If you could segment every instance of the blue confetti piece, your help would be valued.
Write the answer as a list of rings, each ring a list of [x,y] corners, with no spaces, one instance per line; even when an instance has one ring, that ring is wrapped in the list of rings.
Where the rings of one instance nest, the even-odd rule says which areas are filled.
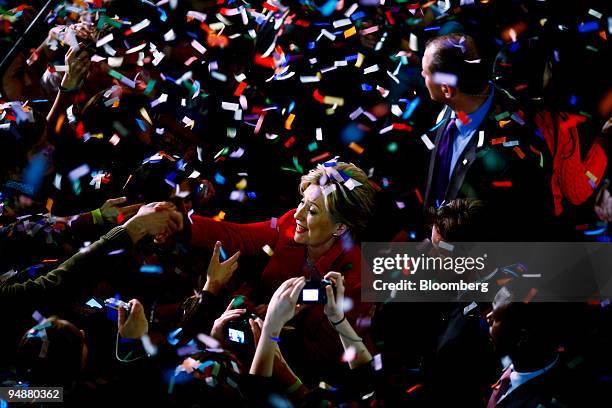
[[[575,95],[571,95],[569,103],[571,104],[569,105],[576,106],[577,102],[577,97]]]
[[[167,338],[169,344],[174,345],[178,344],[179,339],[176,339],[176,337],[182,330],[182,328],[179,328],[169,334]]]
[[[415,231],[411,231],[409,234],[410,239],[415,240],[416,240],[416,233]]]
[[[407,120],[411,116],[418,105],[419,105],[420,101],[420,97],[417,96],[413,101],[412,100],[404,113],[403,112],[402,118],[403,120]]]
[[[430,31],[436,31],[440,29],[442,27],[438,26],[430,26],[432,27],[428,27],[424,28],[424,30],[425,32]]]
[[[219,184],[221,185],[225,184],[226,178],[219,173],[216,173],[214,176],[215,181]]]
[[[146,132],[146,128],[143,120],[136,118],[136,121],[140,128],[143,132]]]
[[[224,261],[227,259],[227,256],[222,246],[220,248],[220,252],[221,260]]]
[[[362,84],[361,87],[363,91],[369,91],[373,89],[372,86],[371,86],[367,84]]]
[[[166,13],[163,9],[158,7],[159,8],[157,8],[160,13],[160,20],[163,22],[167,21],[167,17],[168,18]]]
[[[352,14],[350,18],[351,18],[352,21],[355,21],[361,18],[366,17],[366,13],[362,11],[358,11],[358,12]]]
[[[0,399],[0,408],[8,408],[8,402],[2,399]]]
[[[91,299],[85,303],[86,305],[90,307],[102,309],[103,307],[100,303],[93,298]]]
[[[604,227],[597,229],[584,231],[584,235],[587,236],[594,236],[602,234],[607,230],[607,226],[604,226]]]
[[[598,22],[594,21],[590,21],[590,22],[580,24],[578,27],[578,31],[581,33],[589,32],[598,30],[599,28]]]
[[[144,273],[157,274],[161,274],[163,271],[162,267],[158,265],[142,265],[139,272]]]
[[[256,193],[254,192],[248,192],[247,195],[249,198],[250,199],[256,199]]]

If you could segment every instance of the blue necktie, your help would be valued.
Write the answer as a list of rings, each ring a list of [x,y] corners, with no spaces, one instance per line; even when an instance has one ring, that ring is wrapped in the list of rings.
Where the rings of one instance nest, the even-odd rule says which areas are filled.
[[[438,205],[444,201],[448,185],[451,165],[455,128],[455,118],[450,118],[449,122],[444,131],[440,139],[436,159],[436,172],[435,176],[436,182],[436,197],[438,201]]]

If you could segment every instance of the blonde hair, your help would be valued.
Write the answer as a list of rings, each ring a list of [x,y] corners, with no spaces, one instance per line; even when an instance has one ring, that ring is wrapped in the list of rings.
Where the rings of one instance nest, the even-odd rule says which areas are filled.
[[[345,225],[353,238],[364,230],[372,213],[375,192],[365,172],[351,163],[338,162],[334,165],[328,166],[328,162],[313,169],[307,174],[302,176],[299,188],[300,195],[311,185],[315,185],[321,188],[325,206],[330,213],[334,221]],[[347,186],[349,178],[361,184],[351,189]],[[340,181],[333,176],[335,172],[344,180]]]

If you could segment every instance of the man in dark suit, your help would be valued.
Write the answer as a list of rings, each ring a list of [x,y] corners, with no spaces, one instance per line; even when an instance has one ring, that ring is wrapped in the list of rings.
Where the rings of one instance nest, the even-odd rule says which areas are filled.
[[[521,285],[519,280],[502,287],[497,293],[493,302],[493,310],[486,316],[490,326],[490,335],[496,351],[501,355],[507,355],[512,363],[503,370],[498,382],[493,385],[487,408],[573,407],[602,406],[595,402],[603,398],[596,393],[594,374],[586,372],[575,361],[571,362],[558,348],[561,337],[561,326],[567,325],[572,304],[534,303],[532,298],[530,304],[524,301],[526,295],[532,292],[528,285]],[[604,398],[609,402],[609,396]]]
[[[522,113],[511,96],[488,81],[488,72],[478,53],[473,39],[466,35],[453,34],[434,38],[428,43],[422,61],[422,73],[431,98],[446,105],[439,118],[430,162],[424,207],[437,207],[456,198],[475,198],[487,202],[491,213],[495,213],[491,227],[491,235],[500,240],[538,240],[546,236],[552,222],[553,202],[550,184],[550,162],[545,144],[524,121]]]

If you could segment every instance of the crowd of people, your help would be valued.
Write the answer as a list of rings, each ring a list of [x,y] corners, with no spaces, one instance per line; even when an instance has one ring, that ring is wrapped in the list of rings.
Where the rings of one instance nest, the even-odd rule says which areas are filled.
[[[26,1],[0,0],[0,76],[0,316],[0,382],[3,387],[63,387],[64,403],[70,406],[117,405],[195,407],[413,406],[418,407],[576,407],[609,405],[612,376],[612,317],[609,299],[538,304],[538,295],[515,280],[497,281],[493,302],[397,303],[363,301],[362,242],[422,242],[434,248],[461,242],[611,242],[612,201],[608,161],[612,108],[609,56],[612,21],[606,2],[593,0],[571,5],[536,0],[444,1],[269,0],[250,2],[231,0],[114,0]]]

